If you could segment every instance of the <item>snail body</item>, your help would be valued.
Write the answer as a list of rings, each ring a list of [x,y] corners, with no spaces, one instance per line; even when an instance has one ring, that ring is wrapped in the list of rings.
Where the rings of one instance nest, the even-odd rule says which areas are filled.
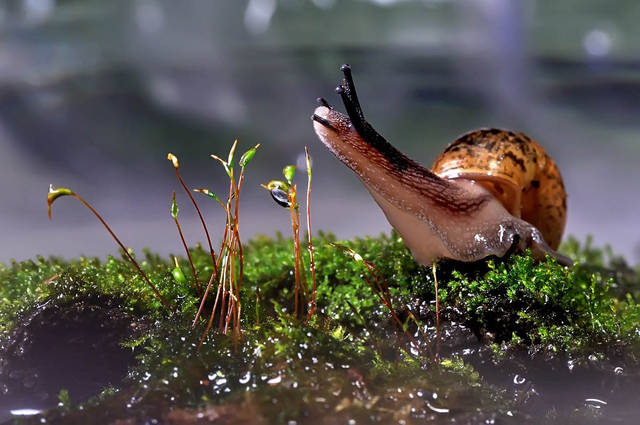
[[[512,251],[530,249],[534,257],[541,260],[550,255],[563,264],[571,265],[571,260],[556,252],[566,222],[566,197],[560,174],[554,162],[537,143],[523,134],[496,129],[477,130],[462,136],[449,145],[429,170],[402,154],[377,133],[364,118],[355,90],[350,68],[346,65],[341,68],[344,73],[344,83],[336,89],[345,105],[347,115],[337,112],[322,98],[312,117],[316,134],[329,150],[356,174],[381,208],[391,225],[398,231],[418,262],[428,266],[441,257],[461,261],[476,261],[492,255],[501,257]]]

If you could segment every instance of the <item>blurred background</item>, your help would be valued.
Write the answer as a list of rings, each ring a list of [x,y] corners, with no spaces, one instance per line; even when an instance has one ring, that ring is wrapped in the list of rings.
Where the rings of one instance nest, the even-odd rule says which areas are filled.
[[[353,174],[330,154],[313,134],[310,116],[320,95],[342,108],[333,90],[340,80],[339,65],[351,63],[360,98],[370,123],[401,151],[428,166],[447,144],[465,132],[479,127],[496,126],[523,131],[539,141],[558,163],[567,185],[569,214],[567,232],[583,240],[590,233],[599,245],[608,243],[632,263],[640,262],[640,25],[640,1],[620,0],[614,3],[591,0],[537,1],[479,0],[280,0],[198,1],[2,0],[0,12],[0,262],[33,258],[36,254],[70,256],[117,253],[116,246],[94,217],[76,201],[67,197],[56,202],[53,223],[45,216],[48,184],[70,187],[95,205],[127,245],[139,250],[146,246],[162,254],[183,252],[169,213],[171,190],[177,190],[181,221],[189,244],[204,240],[196,216],[177,183],[166,152],[179,156],[182,174],[189,187],[207,187],[221,195],[227,189],[225,171],[208,156],[211,152],[225,157],[233,140],[238,137],[240,153],[257,143],[263,144],[247,171],[241,206],[241,230],[244,240],[258,233],[290,232],[287,211],[276,205],[260,184],[281,176],[282,165],[301,162],[305,144],[309,146],[314,162],[312,202],[313,228],[334,232],[340,238],[378,234],[389,229],[385,218]],[[200,204],[217,240],[224,225],[223,210],[203,197]],[[306,175],[300,173],[296,180],[304,188]]]

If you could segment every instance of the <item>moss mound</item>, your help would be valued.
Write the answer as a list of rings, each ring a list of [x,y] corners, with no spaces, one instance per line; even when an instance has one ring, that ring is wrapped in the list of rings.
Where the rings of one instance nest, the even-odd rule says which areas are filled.
[[[126,260],[109,256],[105,262],[89,257],[68,261],[41,258],[0,266],[0,385],[6,386],[17,363],[26,368],[24,352],[16,349],[27,337],[25,324],[42,305],[66,318],[72,310],[96,321],[127,320],[131,331],[122,333],[120,345],[133,354],[126,378],[109,386],[89,401],[71,388],[60,388],[58,408],[41,413],[49,423],[239,423],[363,423],[493,422],[512,423],[535,419],[536,423],[602,423],[603,416],[622,423],[639,413],[629,394],[637,394],[640,345],[640,308],[636,303],[640,288],[640,273],[606,251],[570,240],[563,248],[578,264],[571,270],[550,261],[537,264],[528,256],[493,259],[474,264],[440,263],[437,269],[442,324],[436,329],[434,280],[431,270],[416,264],[397,234],[341,242],[375,265],[389,285],[393,307],[403,326],[398,325],[367,284],[367,267],[329,244],[337,241],[330,235],[322,234],[315,240],[318,313],[309,321],[293,317],[293,272],[292,241],[281,237],[256,237],[246,245],[242,294],[242,337],[238,340],[211,331],[200,344],[206,321],[190,326],[200,302],[192,286],[172,275],[173,262],[146,251],[138,261],[165,298],[178,307],[174,313],[167,312]],[[200,246],[190,250],[201,282],[208,280],[212,268],[209,255]],[[571,396],[559,397],[557,385],[571,386]],[[92,309],[111,313],[89,317],[81,314]],[[96,333],[95,323],[87,324],[87,334]],[[22,419],[38,424],[42,416]]]

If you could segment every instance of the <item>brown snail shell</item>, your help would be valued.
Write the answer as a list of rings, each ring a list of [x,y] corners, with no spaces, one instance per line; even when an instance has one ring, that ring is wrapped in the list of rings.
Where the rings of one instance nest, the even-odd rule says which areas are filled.
[[[544,239],[553,250],[558,248],[565,227],[567,214],[565,190],[561,174],[556,164],[539,144],[524,134],[500,129],[491,128],[472,131],[463,135],[449,145],[433,164],[430,171],[445,179],[467,179],[476,181],[492,193],[511,214],[532,224],[541,232]]]

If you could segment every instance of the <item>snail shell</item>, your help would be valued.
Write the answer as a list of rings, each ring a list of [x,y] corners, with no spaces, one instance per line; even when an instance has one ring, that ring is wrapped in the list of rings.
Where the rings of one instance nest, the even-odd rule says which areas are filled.
[[[511,214],[532,224],[538,229],[549,246],[554,250],[558,248],[566,223],[566,195],[561,174],[556,164],[538,143],[524,134],[493,128],[476,130],[463,135],[448,146],[432,165],[431,171],[445,179],[462,179],[473,180],[491,192]]]

